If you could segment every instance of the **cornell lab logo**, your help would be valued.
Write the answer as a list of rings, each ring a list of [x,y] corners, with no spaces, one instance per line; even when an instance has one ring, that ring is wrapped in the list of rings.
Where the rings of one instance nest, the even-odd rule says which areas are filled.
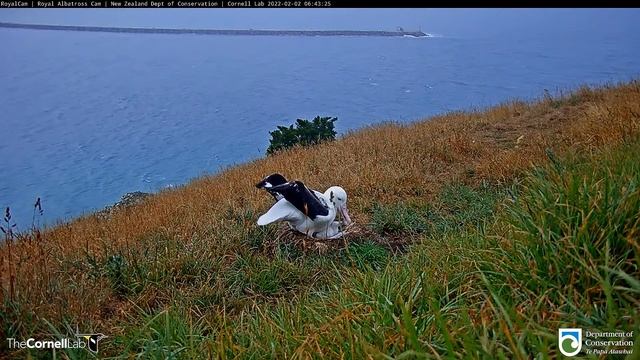
[[[79,338],[84,338],[87,342],[87,349],[93,353],[95,354],[98,353],[98,345],[99,341],[107,337],[103,334],[101,333],[97,333],[99,334],[79,334],[75,335]]]
[[[566,356],[571,357],[577,355],[580,351],[582,347],[582,329],[578,328],[560,328],[558,338],[558,345],[561,353]]]

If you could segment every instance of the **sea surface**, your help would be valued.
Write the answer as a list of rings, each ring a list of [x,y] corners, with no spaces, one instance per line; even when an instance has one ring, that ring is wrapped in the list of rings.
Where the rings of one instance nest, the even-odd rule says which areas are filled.
[[[335,115],[338,133],[385,121],[409,122],[445,112],[483,107],[514,99],[531,99],[542,96],[545,88],[552,93],[585,84],[594,85],[629,80],[640,76],[640,24],[624,28],[592,30],[587,23],[569,35],[547,31],[540,33],[531,27],[514,32],[443,34],[428,38],[308,37],[273,37],[123,34],[0,29],[0,207],[9,206],[20,229],[31,226],[33,202],[41,196],[45,223],[50,224],[94,211],[117,201],[124,193],[134,191],[152,192],[186,183],[196,177],[217,172],[226,167],[264,156],[270,130],[298,119]],[[0,16],[0,21],[11,21],[11,16]]]

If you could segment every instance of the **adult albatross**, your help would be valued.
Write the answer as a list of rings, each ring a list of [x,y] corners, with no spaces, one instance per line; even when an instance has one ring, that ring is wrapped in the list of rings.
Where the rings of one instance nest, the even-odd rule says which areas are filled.
[[[273,185],[270,180],[278,179],[274,182],[281,182],[285,177],[271,175],[255,186],[264,188],[276,198],[276,203],[264,214],[258,218],[257,224],[261,226],[280,221],[286,221],[290,227],[310,237],[321,239],[335,239],[344,235],[340,221],[335,221],[337,213],[341,214],[344,220],[344,225],[349,225],[351,221],[347,208],[347,195],[345,190],[338,186],[332,186],[323,193],[308,189],[303,182],[297,180]],[[272,186],[264,186],[264,182]]]

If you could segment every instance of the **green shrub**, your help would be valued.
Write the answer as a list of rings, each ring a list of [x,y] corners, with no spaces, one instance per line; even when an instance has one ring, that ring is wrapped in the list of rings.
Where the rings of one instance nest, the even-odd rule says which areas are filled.
[[[334,122],[338,119],[334,117],[323,117],[317,116],[311,121],[303,119],[297,119],[295,124],[288,127],[284,126],[278,126],[278,129],[270,132],[271,137],[269,146],[266,152],[268,155],[280,150],[290,148],[296,145],[306,146],[321,143],[319,142],[334,140],[336,135],[334,128]]]

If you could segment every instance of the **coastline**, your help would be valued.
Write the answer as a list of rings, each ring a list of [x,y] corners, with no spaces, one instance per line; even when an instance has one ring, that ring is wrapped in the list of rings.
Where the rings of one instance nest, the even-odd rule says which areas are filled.
[[[24,29],[37,30],[64,31],[89,32],[124,33],[147,34],[183,34],[206,35],[260,36],[356,36],[379,37],[429,37],[429,35],[421,31],[392,31],[360,30],[260,30],[248,29],[244,30],[222,29],[188,29],[166,28],[146,28],[124,27],[108,27],[86,26],[31,24],[0,22],[0,28]]]

